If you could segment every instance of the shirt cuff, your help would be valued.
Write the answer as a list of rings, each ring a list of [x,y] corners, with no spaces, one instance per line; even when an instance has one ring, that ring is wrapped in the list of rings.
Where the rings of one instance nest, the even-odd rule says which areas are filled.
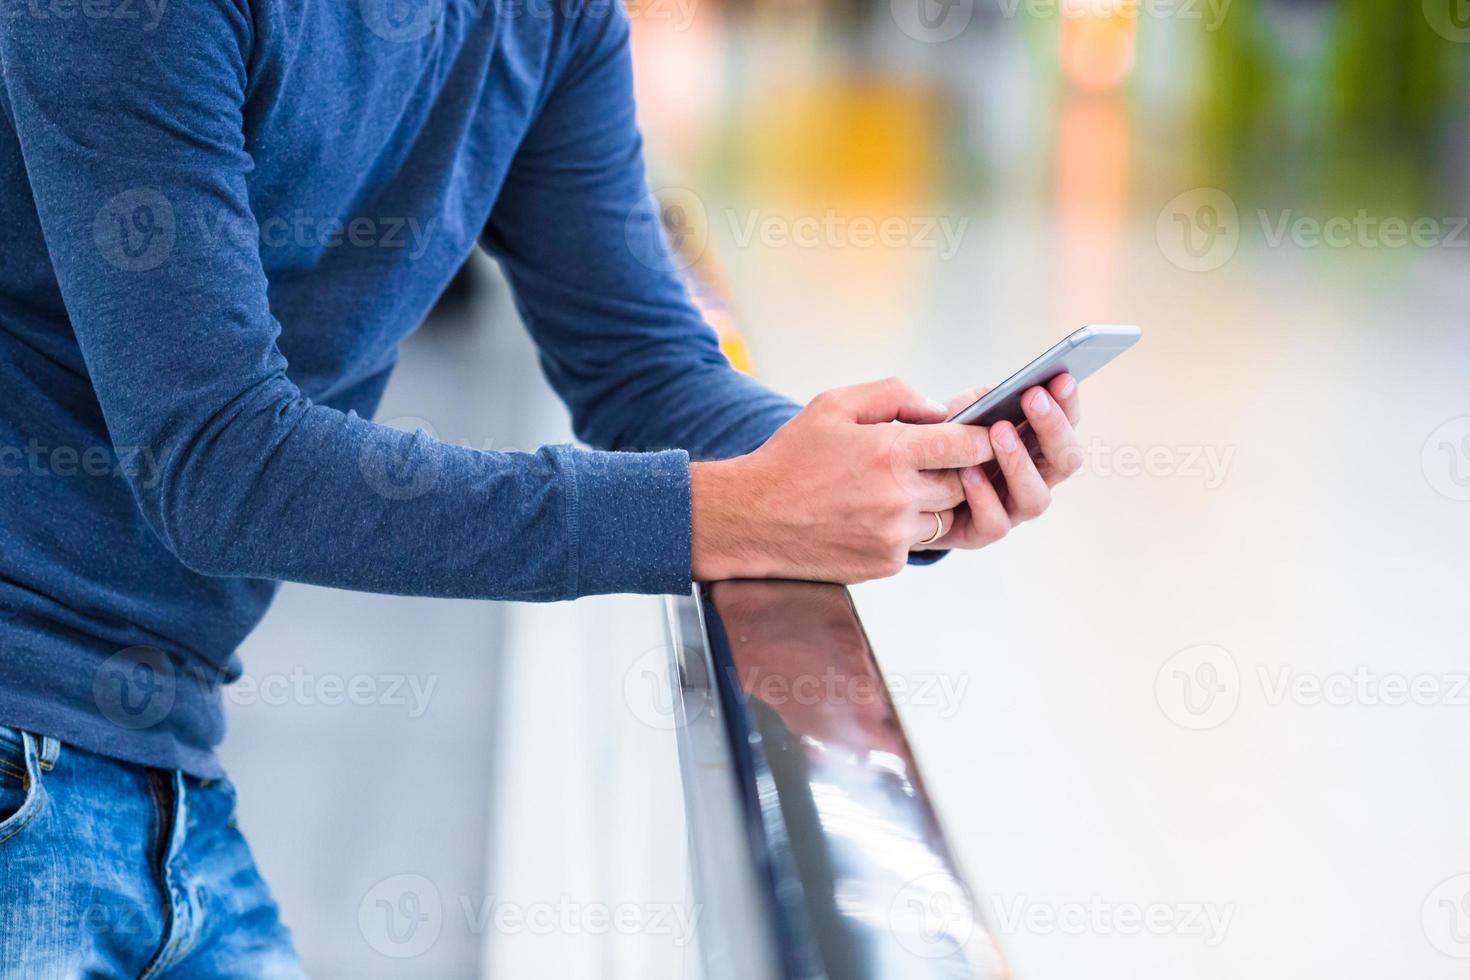
[[[579,596],[615,593],[684,594],[691,588],[691,490],[689,457],[686,451],[640,452],[586,451],[564,446],[564,461],[570,475],[568,508],[572,594]]]

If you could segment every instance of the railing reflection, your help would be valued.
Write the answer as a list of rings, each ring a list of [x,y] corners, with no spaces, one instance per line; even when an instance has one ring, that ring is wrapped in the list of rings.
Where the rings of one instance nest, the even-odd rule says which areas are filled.
[[[868,978],[1007,977],[1005,966],[944,838],[912,753],[846,588],[818,583],[740,581],[716,583],[669,605],[679,655],[678,690],[693,723],[681,728],[683,772],[688,807],[697,900],[707,905],[700,936],[707,974],[715,976]],[[725,749],[712,766],[709,745],[717,739]]]

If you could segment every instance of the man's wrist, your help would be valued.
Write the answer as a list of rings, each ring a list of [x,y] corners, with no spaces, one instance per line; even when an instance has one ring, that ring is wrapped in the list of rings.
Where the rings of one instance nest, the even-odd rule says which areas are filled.
[[[752,553],[756,519],[753,495],[743,475],[742,459],[692,463],[690,469],[691,495],[691,574],[695,581],[712,581],[754,575],[760,556]]]

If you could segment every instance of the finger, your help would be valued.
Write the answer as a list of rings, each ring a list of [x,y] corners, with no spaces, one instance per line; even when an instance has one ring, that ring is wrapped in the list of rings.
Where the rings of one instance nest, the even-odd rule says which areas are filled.
[[[1082,450],[1071,424],[1055,399],[1050,396],[1045,388],[1035,387],[1022,396],[1022,407],[1044,462],[1041,468],[1043,477],[1049,486],[1061,481],[1080,469]]]
[[[942,421],[949,416],[944,406],[920,394],[900,378],[892,377],[880,381],[830,390],[819,395],[812,402],[813,407],[826,408],[834,411],[849,421],[866,424],[900,421],[921,424]]]
[[[953,508],[966,498],[959,477],[959,469],[925,469],[915,471],[902,483],[909,491],[913,502],[919,510],[938,511]]]
[[[948,534],[954,523],[954,515],[952,510],[918,512],[916,516],[914,539],[915,543],[910,550],[929,550],[941,547],[939,543]]]
[[[970,543],[972,534],[968,506],[962,503],[952,510],[952,522],[944,536],[937,542],[931,546],[925,546],[933,550],[944,550],[977,547]]]
[[[1000,422],[989,428],[997,462],[1005,479],[1007,494],[1007,511],[1014,525],[1036,517],[1045,511],[1050,502],[1050,492],[1014,426],[1008,422]]]
[[[1049,392],[1061,406],[1063,411],[1071,425],[1076,426],[1080,421],[1080,389],[1072,375],[1064,373],[1053,379],[1046,386]]]
[[[987,478],[982,467],[971,467],[961,473],[961,482],[966,494],[966,506],[969,513],[970,539],[966,546],[974,548],[993,543],[1001,539],[1011,530],[1013,523],[992,482]]]
[[[951,417],[991,391],[991,386],[980,386],[960,393],[949,400],[946,406],[947,412],[946,418]]]
[[[926,425],[901,426],[894,448],[899,461],[913,470],[958,469],[988,461],[994,457],[987,431],[981,427],[957,423],[938,423]]]

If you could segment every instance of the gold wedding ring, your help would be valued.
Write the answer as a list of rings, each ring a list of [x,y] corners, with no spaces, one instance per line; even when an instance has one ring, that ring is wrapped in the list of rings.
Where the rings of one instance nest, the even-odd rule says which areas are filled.
[[[920,546],[928,545],[937,541],[944,534],[944,522],[941,514],[937,512],[930,512],[936,521],[936,530],[931,536],[916,543]]]

